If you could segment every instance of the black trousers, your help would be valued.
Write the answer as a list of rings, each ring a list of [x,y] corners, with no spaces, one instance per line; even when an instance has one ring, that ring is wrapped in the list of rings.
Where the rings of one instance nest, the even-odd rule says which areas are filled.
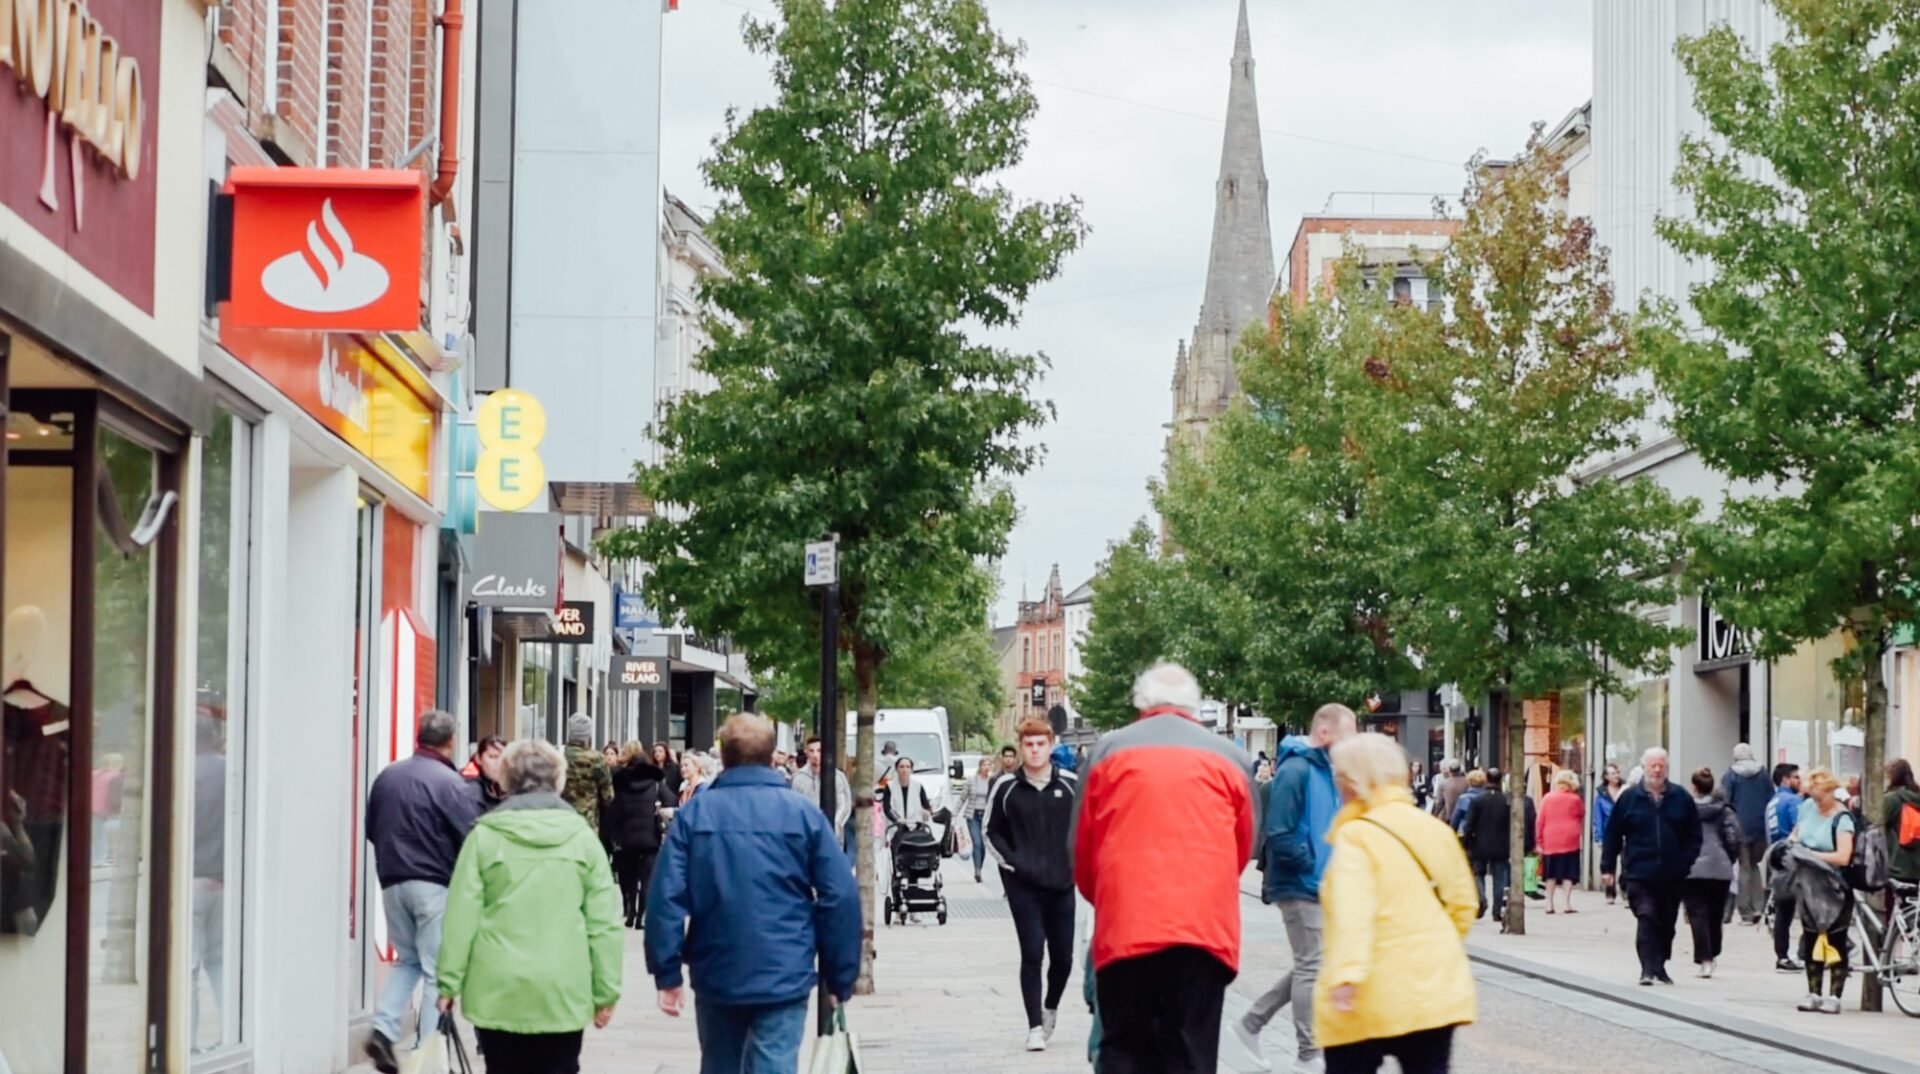
[[[579,1059],[584,1031],[544,1034],[519,1034],[476,1027],[475,1032],[484,1057],[487,1074],[579,1074]]]
[[[1454,1026],[1447,1026],[1389,1038],[1362,1041],[1323,1049],[1327,1074],[1375,1074],[1385,1057],[1392,1056],[1397,1060],[1403,1074],[1447,1074]]]
[[[1791,933],[1798,907],[1795,899],[1777,896],[1774,901],[1774,918],[1772,924],[1774,947],[1777,960],[1785,960],[1789,957]]]
[[[1694,961],[1698,963],[1719,958],[1722,948],[1724,915],[1727,907],[1731,880],[1689,879],[1684,882],[1682,897],[1693,939]]]
[[[1804,963],[1810,993],[1817,995],[1822,992],[1822,975],[1829,975],[1828,994],[1837,998],[1842,996],[1846,980],[1849,975],[1852,950],[1851,926],[1853,915],[1853,897],[1850,891],[1845,909],[1834,927],[1826,935],[1829,944],[1836,952],[1841,960],[1829,967],[1823,962],[1817,962],[1813,954],[1819,935],[1803,928],[1799,944],[1799,958]]]
[[[640,920],[644,915],[647,887],[657,854],[651,850],[622,849],[614,851],[612,862],[622,899],[626,919],[631,922]]]
[[[1042,1009],[1057,1010],[1066,988],[1073,964],[1072,946],[1075,914],[1074,892],[1070,889],[1062,891],[1047,891],[1003,872],[1005,890],[1020,949],[1020,987],[1030,1028],[1042,1025]],[[1047,964],[1044,1001],[1041,992],[1043,946]]]
[[[1659,976],[1666,974],[1666,964],[1671,957],[1674,937],[1682,895],[1682,883],[1635,880],[1628,888],[1629,904],[1637,920],[1636,947],[1644,976]]]
[[[1224,994],[1235,973],[1211,954],[1194,947],[1176,946],[1138,957],[1114,961],[1099,969],[1095,981],[1103,1037],[1099,1053],[1099,1074],[1215,1074]]]

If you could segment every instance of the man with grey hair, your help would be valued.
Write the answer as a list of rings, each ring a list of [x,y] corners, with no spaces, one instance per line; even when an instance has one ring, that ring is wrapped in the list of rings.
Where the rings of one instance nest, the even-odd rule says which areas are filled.
[[[1101,1070],[1113,1074],[1141,1071],[1208,1071],[1216,1069],[1224,991],[1239,969],[1241,899],[1238,883],[1253,848],[1253,761],[1242,749],[1197,723],[1201,692],[1193,676],[1179,665],[1161,662],[1143,672],[1133,688],[1139,720],[1098,740],[1082,777],[1074,843],[1076,885],[1095,910],[1092,958],[1102,1027]]]
[[[594,728],[592,718],[584,714],[576,714],[568,720],[565,756],[567,772],[562,795],[594,831],[599,832],[601,812],[611,805],[614,795],[611,774],[604,755],[592,746]]]
[[[437,1025],[433,990],[448,888],[462,841],[479,814],[479,802],[454,767],[455,720],[444,711],[432,710],[419,717],[415,753],[382,769],[370,788],[365,812],[365,836],[372,845],[387,926],[396,959],[376,1005],[366,1051],[381,1074],[395,1074],[398,1068],[393,1048],[405,1011],[414,1004],[414,990],[424,984],[418,1016],[418,1040],[424,1042]]]
[[[1702,845],[1702,823],[1691,796],[1672,787],[1668,779],[1669,759],[1665,750],[1655,746],[1645,751],[1641,761],[1642,780],[1624,791],[1615,802],[1607,828],[1602,859],[1603,885],[1612,886],[1617,874],[1626,884],[1629,904],[1637,920],[1636,947],[1641,965],[1640,985],[1673,984],[1665,968],[1671,954],[1684,882]]]
[[[657,862],[645,916],[645,961],[659,988],[658,1007],[677,1018],[686,1005],[684,968],[691,971],[697,1027],[705,1071],[794,1071],[805,1030],[809,996],[817,983],[841,1004],[850,999],[859,968],[862,927],[859,893],[828,817],[797,794],[771,768],[776,732],[765,717],[745,712],[729,718],[719,733],[723,771],[676,813]]]

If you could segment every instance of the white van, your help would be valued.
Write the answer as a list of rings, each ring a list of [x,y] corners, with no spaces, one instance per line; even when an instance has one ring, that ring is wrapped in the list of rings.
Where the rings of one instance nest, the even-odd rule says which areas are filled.
[[[952,756],[947,710],[943,706],[923,709],[882,709],[876,713],[874,733],[875,784],[887,773],[880,771],[882,753],[888,743],[892,743],[900,755],[914,760],[914,783],[925,791],[934,812],[953,806],[949,772]],[[857,713],[848,712],[847,717],[847,755],[852,757],[857,741]],[[934,834],[944,840],[945,826],[934,825]]]

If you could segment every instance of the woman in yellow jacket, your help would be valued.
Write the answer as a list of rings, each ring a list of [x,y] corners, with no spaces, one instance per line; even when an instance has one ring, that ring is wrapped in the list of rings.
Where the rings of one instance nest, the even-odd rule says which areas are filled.
[[[1319,892],[1324,919],[1322,966],[1314,989],[1314,1033],[1324,1052],[1327,1074],[1376,1071],[1385,1055],[1395,1056],[1405,1074],[1433,1074],[1447,1070],[1454,1027],[1475,1020],[1475,988],[1463,941],[1475,917],[1479,897],[1461,846],[1448,826],[1417,808],[1407,788],[1409,761],[1399,746],[1387,736],[1370,733],[1352,736],[1331,748],[1331,763],[1345,804],[1333,820],[1328,836],[1333,852]]]

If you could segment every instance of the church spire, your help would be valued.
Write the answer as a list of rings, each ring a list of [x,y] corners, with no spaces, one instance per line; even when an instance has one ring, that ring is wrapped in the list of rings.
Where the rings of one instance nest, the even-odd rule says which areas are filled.
[[[1240,0],[1220,167],[1215,190],[1216,205],[1204,299],[1198,328],[1201,332],[1226,331],[1234,340],[1248,325],[1263,319],[1275,280],[1273,246],[1268,207],[1268,182],[1265,173],[1246,0]]]

